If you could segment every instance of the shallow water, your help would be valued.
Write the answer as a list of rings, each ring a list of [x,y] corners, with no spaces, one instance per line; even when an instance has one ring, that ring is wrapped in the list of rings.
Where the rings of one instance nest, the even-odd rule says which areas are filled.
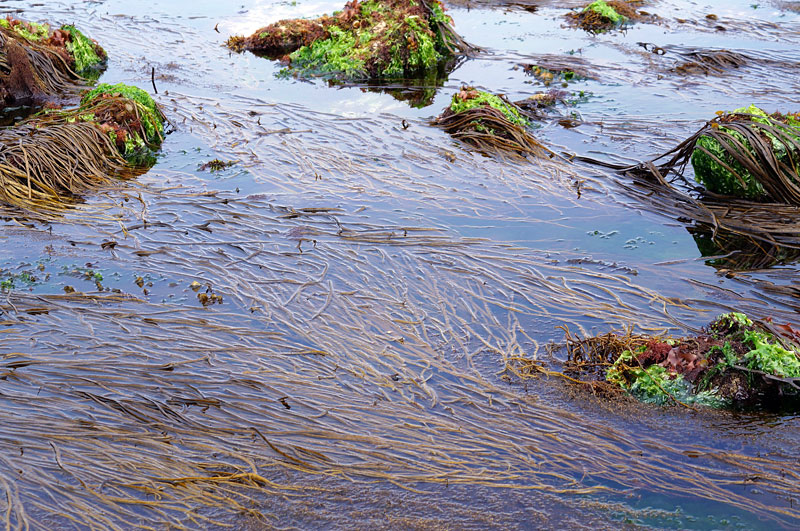
[[[616,160],[639,160],[677,144],[720,110],[756,103],[770,110],[794,110],[800,85],[800,14],[774,4],[659,2],[645,8],[663,20],[595,37],[565,26],[565,5],[542,2],[534,13],[512,4],[479,2],[450,6],[457,30],[484,52],[456,67],[441,87],[340,86],[278,78],[279,64],[248,54],[230,54],[222,45],[230,33],[247,33],[281,18],[332,12],[339,2],[290,2],[95,2],[1,3],[28,19],[73,22],[103,44],[112,59],[102,81],[133,83],[151,91],[150,70],[155,67],[158,99],[174,126],[156,166],[133,182],[89,196],[81,210],[49,223],[10,218],[0,228],[0,273],[14,283],[0,299],[0,489],[0,514],[12,528],[216,527],[520,527],[793,528],[799,524],[798,416],[690,411],[606,402],[544,375],[521,383],[503,370],[515,357],[550,359],[545,345],[564,339],[562,328],[591,334],[628,327],[679,334],[698,328],[729,307],[797,323],[797,267],[791,262],[756,271],[733,272],[703,257],[689,231],[693,222],[672,218],[642,199],[646,191],[598,169],[559,161],[512,162],[476,155],[429,124],[462,84],[472,84],[519,99],[544,88],[518,66],[554,57],[579,58],[596,79],[573,81],[564,90],[585,93],[585,101],[559,111],[584,121],[578,128],[562,128],[556,116],[542,123],[536,136],[554,150]],[[647,52],[638,41],[662,46],[727,47],[752,58],[749,65],[717,76],[683,77],[669,71],[677,59]],[[427,105],[414,107],[396,91],[436,93]],[[198,167],[214,157],[238,162],[215,174]],[[202,306],[201,293],[220,295],[223,303]]]

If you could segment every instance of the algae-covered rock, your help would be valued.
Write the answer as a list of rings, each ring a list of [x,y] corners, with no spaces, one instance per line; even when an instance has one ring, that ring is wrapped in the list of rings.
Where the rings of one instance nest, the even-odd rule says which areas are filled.
[[[44,23],[26,22],[9,16],[4,19],[0,19],[0,28],[26,41],[55,49],[77,75],[91,74],[92,71],[101,71],[105,66],[107,56],[103,48],[95,41],[85,36],[82,32],[72,25],[65,25],[53,30],[49,24]]]
[[[47,211],[59,211],[69,204],[70,198],[136,169],[153,165],[155,152],[163,141],[165,117],[147,92],[132,86],[103,84],[83,95],[80,107],[65,109],[48,109],[13,127],[0,129],[0,143],[4,160],[0,167],[0,201],[26,210]]]
[[[114,143],[123,157],[130,163],[139,164],[147,163],[163,142],[165,117],[150,95],[138,87],[122,84],[111,85],[103,83],[83,95],[77,116],[90,118]]]
[[[59,31],[67,35],[64,40],[65,46],[73,61],[73,70],[80,75],[86,77],[95,77],[94,74],[98,74],[105,68],[107,60],[107,55],[103,48],[95,41],[87,37],[79,30],[71,25],[63,25]]]
[[[348,80],[363,79],[392,79],[428,76],[457,54],[465,51],[470,47],[452,30],[452,20],[444,11],[443,5],[437,0],[351,0],[340,13],[311,20],[300,19],[280,21],[260,29],[249,37],[231,37],[226,44],[234,50],[246,50],[280,59],[289,65],[291,71],[300,76],[325,76]]]
[[[447,109],[433,123],[442,127],[455,138],[465,141],[482,151],[505,152],[521,155],[531,154],[535,156],[552,156],[552,152],[540,144],[527,129],[532,125],[520,108],[503,97],[470,87],[462,87],[460,91],[454,95]]]
[[[760,150],[766,150],[772,153],[775,164],[783,164],[795,181],[799,181],[800,150],[792,142],[800,140],[800,114],[769,114],[754,105],[750,105],[721,116],[715,130],[718,134],[713,137],[707,134],[698,137],[691,158],[696,180],[711,192],[752,200],[778,199],[771,196],[769,177],[763,170],[769,170],[763,165],[770,160],[769,154]],[[740,128],[748,125],[755,126],[745,130]]]
[[[498,111],[511,123],[520,126],[528,126],[530,123],[513,104],[497,95],[469,87],[461,89],[458,93],[453,96],[448,110],[455,114],[459,114],[469,110],[491,108]],[[480,127],[480,123],[476,122],[476,127]]]
[[[73,26],[66,25],[54,30],[49,25],[23,21],[9,17],[0,20],[0,102],[4,105],[40,105],[48,101],[57,100],[70,94],[75,95],[88,78],[96,78],[106,63],[106,55],[102,48]]]
[[[598,33],[621,27],[631,21],[638,19],[639,16],[633,6],[642,2],[631,1],[615,0],[607,2],[603,0],[595,0],[580,10],[572,12],[567,15],[572,23],[589,32]]]
[[[768,322],[756,323],[741,313],[732,312],[720,316],[697,336],[680,338],[636,336],[618,336],[611,334],[571,342],[568,365],[578,374],[585,367],[595,368],[598,362],[607,367],[599,376],[607,383],[623,389],[641,401],[659,405],[681,404],[717,407],[800,407],[800,353],[797,348],[800,332],[789,325],[774,325]]]

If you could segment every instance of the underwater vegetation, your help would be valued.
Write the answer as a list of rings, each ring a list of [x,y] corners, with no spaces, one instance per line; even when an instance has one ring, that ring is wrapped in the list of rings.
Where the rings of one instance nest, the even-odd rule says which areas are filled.
[[[567,336],[567,353],[566,374],[595,377],[595,382],[623,390],[641,401],[658,405],[682,404],[714,407],[763,408],[797,408],[800,403],[800,356],[798,350],[800,332],[789,325],[776,325],[770,322],[756,323],[742,313],[731,312],[720,316],[697,336],[680,338],[609,334],[581,339]]]

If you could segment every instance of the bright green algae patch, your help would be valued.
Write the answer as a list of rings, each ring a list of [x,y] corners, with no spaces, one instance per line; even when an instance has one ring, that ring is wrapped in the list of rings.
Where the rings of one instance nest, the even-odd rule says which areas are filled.
[[[718,396],[715,391],[706,390],[695,393],[692,388],[692,384],[679,374],[670,373],[665,367],[658,365],[652,365],[645,369],[627,366],[626,364],[636,364],[632,353],[628,350],[623,352],[617,360],[606,372],[606,381],[618,385],[642,402],[663,406],[670,405],[676,400],[688,404],[694,404],[717,408],[727,406],[727,401]]]
[[[518,110],[496,95],[482,91],[475,91],[465,92],[463,90],[453,96],[450,107],[451,111],[456,114],[472,109],[484,106],[488,106],[498,110],[503,113],[507,120],[512,123],[524,127],[529,126],[530,122],[522,116]],[[464,98],[464,93],[472,95],[472,97]]]
[[[443,58],[442,37],[435,34],[424,12],[418,9],[396,9],[392,2],[371,0],[360,5],[359,24],[351,24],[349,28],[343,28],[337,25],[329,26],[330,38],[316,41],[309,46],[304,46],[289,55],[292,67],[302,74],[339,74],[345,78],[399,78],[409,75],[418,75],[436,68]],[[440,15],[446,17],[437,3]]]
[[[592,11],[606,18],[614,25],[623,25],[628,19],[624,16],[620,14],[610,6],[603,0],[596,0],[584,8],[584,12],[588,11]]]
[[[696,180],[711,192],[753,200],[764,200],[767,194],[762,184],[739,162],[734,159],[719,141],[706,135],[698,137],[691,159]],[[800,163],[800,155],[793,150],[789,153],[786,145],[770,133],[765,133],[769,138],[776,157],[780,162],[793,160],[795,164]],[[768,125],[774,125],[767,119],[771,116],[754,105],[734,110],[731,114],[748,114],[751,121]],[[800,120],[797,115],[789,114],[780,118],[785,124],[785,133],[796,140],[800,140]],[[752,154],[753,148],[740,133],[720,125],[720,130],[724,131]],[[740,148],[730,141],[730,146],[739,152]]]
[[[68,51],[75,61],[74,71],[79,74],[92,70],[96,70],[105,62],[105,58],[98,55],[95,44],[79,30],[71,25],[65,25],[60,29],[69,32],[71,38],[65,45]]]

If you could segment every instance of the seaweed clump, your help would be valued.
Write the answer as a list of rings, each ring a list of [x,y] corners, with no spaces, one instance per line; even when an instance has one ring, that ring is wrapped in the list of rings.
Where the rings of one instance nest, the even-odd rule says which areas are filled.
[[[582,339],[567,337],[567,372],[576,375],[591,375],[607,385],[622,389],[641,401],[658,405],[683,404],[713,407],[768,408],[800,407],[800,354],[797,341],[800,333],[789,325],[776,326],[769,323],[755,323],[744,314],[733,312],[720,316],[698,335],[693,337],[675,338],[609,334]]]
[[[121,84],[112,85],[103,83],[85,94],[81,100],[81,107],[75,116],[89,118],[113,141],[119,152],[127,161],[136,165],[147,165],[151,160],[163,141],[165,117],[149,94],[138,87]]]
[[[147,92],[132,86],[103,84],[83,95],[80,107],[63,110],[47,110],[13,127],[0,130],[0,201],[18,208],[35,211],[57,211],[63,209],[77,195],[138,168],[154,163],[154,154],[163,140],[165,117]]]
[[[86,81],[85,77],[97,77],[106,64],[106,53],[97,43],[87,37],[73,26],[67,25],[53,31],[49,25],[23,21],[9,17],[0,20],[0,102],[3,106],[14,105],[38,105],[56,100],[69,94],[77,94]]]
[[[758,107],[752,105],[720,116],[717,121],[712,123],[710,130],[698,136],[691,157],[696,179],[709,191],[751,200],[789,200],[795,204],[800,197],[798,182],[800,178],[800,114],[768,114]]]
[[[541,157],[553,153],[541,144],[526,130],[531,124],[518,107],[503,97],[469,87],[462,87],[460,91],[454,95],[448,108],[433,123],[442,127],[455,138],[462,140],[485,152],[506,152],[522,155],[530,154]]]
[[[603,0],[595,0],[579,11],[570,12],[567,16],[571,23],[587,31],[594,33],[600,33],[612,30],[623,26],[629,22],[637,20],[640,17],[631,4],[641,2],[627,2],[618,0],[614,0],[607,2]]]
[[[300,76],[324,76],[345,80],[368,79],[394,79],[428,76],[457,55],[471,49],[455,32],[450,18],[439,0],[352,0],[339,12],[331,16],[326,15],[313,20],[300,19],[280,21],[260,29],[248,37],[233,36],[226,44],[235,51],[245,50],[279,59],[291,67],[291,71]]]

